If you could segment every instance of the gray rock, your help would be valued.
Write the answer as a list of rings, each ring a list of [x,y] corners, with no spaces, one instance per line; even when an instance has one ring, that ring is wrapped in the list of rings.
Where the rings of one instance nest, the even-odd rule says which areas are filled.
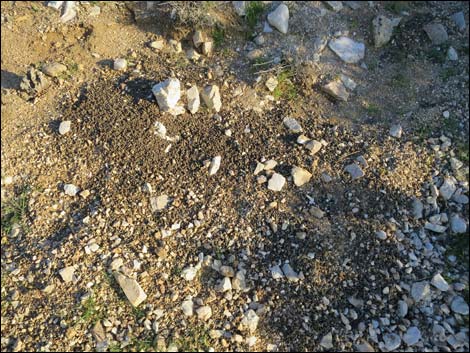
[[[295,185],[297,186],[301,186],[309,182],[312,176],[312,174],[306,170],[302,168],[298,167],[293,167],[291,173]]]
[[[291,282],[296,282],[300,279],[298,274],[294,271],[290,265],[291,264],[286,263],[282,266],[282,270],[287,279]]]
[[[460,234],[466,233],[467,229],[467,225],[465,219],[458,215],[459,214],[453,214],[450,219],[451,229],[453,233]]]
[[[159,106],[162,111],[170,111],[176,107],[181,95],[180,88],[180,81],[175,78],[170,78],[162,82],[153,86],[152,91],[156,99]]]
[[[284,4],[280,4],[274,11],[269,14],[268,15],[267,19],[270,25],[272,26],[281,32],[281,33],[286,34],[288,30],[289,12],[289,11],[288,7]]]
[[[272,29],[267,21],[265,21],[263,29],[263,33],[272,33],[273,31],[273,29]]]
[[[434,45],[438,45],[442,44],[448,40],[448,36],[447,32],[445,28],[442,24],[438,23],[429,23],[423,27],[424,31],[426,32],[428,36],[431,40]]]
[[[147,296],[137,281],[122,274],[118,272],[114,272],[114,276],[116,280],[119,284],[128,299],[133,306],[136,307],[145,300]]]
[[[283,120],[284,125],[292,132],[295,133],[299,133],[303,131],[302,127],[296,119],[288,117],[285,117]]]
[[[340,77],[340,79],[343,84],[348,90],[353,91],[357,86],[357,84],[350,78],[343,74],[341,74]]]
[[[446,280],[442,277],[440,273],[438,273],[432,278],[431,283],[431,284],[441,291],[448,291],[449,287],[449,286]]]
[[[414,344],[418,343],[421,338],[421,333],[419,329],[415,326],[411,326],[413,327],[409,327],[407,331],[403,336],[403,341],[409,346],[416,345]]]
[[[361,168],[355,163],[351,163],[353,164],[348,165],[345,167],[345,171],[349,173],[353,181],[354,180],[359,179],[365,175]]]
[[[194,48],[191,48],[186,51],[186,58],[189,60],[195,61],[199,60],[201,56]]]
[[[408,312],[408,305],[405,301],[401,300],[398,303],[398,315],[403,318],[406,317],[406,316]]]
[[[353,10],[356,10],[360,8],[362,3],[361,1],[346,1],[346,6],[347,6]]]
[[[390,136],[398,138],[401,138],[403,131],[403,130],[400,124],[395,124],[393,125],[392,125],[389,132]]]
[[[223,276],[231,278],[235,276],[235,273],[232,267],[231,266],[227,266],[223,265],[225,266],[221,266],[219,270],[219,273]]]
[[[28,70],[26,74],[22,79],[20,85],[20,89],[24,91],[31,97],[33,97],[42,92],[50,86],[50,82],[47,78],[42,72],[38,70],[31,66]]]
[[[246,1],[232,1],[233,6],[236,13],[240,16],[245,16],[246,12]]]
[[[281,191],[286,181],[285,177],[280,174],[276,173],[274,173],[270,179],[268,183],[268,189],[276,192]]]
[[[416,282],[412,284],[411,291],[411,295],[415,302],[418,302],[424,299],[430,295],[430,287],[428,283],[423,281],[424,282]]]
[[[232,287],[234,290],[245,291],[249,289],[246,284],[245,270],[238,270],[234,278],[232,280]]]
[[[312,206],[309,211],[315,218],[322,219],[326,213],[323,211],[319,208],[315,206]]]
[[[385,347],[384,347],[386,351],[393,351],[399,348],[401,344],[401,340],[400,336],[394,333],[390,333],[384,335],[383,339]]]
[[[441,196],[444,200],[449,200],[457,189],[456,182],[456,180],[452,177],[446,177],[443,183],[439,189],[439,192]]]
[[[332,340],[333,340],[331,331],[330,332],[321,338],[320,344],[323,348],[327,349],[331,349],[333,348],[333,344]]]
[[[63,280],[67,283],[72,281],[73,279],[75,268],[74,266],[69,266],[60,270],[59,273]]]
[[[80,190],[79,187],[78,187],[73,184],[65,184],[64,187],[64,191],[66,195],[71,196],[75,196],[79,191]]]
[[[209,41],[208,37],[205,32],[201,31],[202,30],[197,30],[193,36],[193,43],[196,48],[197,48],[205,42]]]
[[[263,45],[265,42],[265,37],[261,34],[259,35],[254,38],[254,42],[258,45]]]
[[[364,341],[363,343],[359,344],[355,344],[354,346],[356,350],[356,351],[361,352],[376,352],[376,351],[373,346],[372,346],[367,342]],[[349,2],[350,1],[346,2],[349,3]]]
[[[365,46],[363,43],[357,42],[347,37],[344,36],[336,39],[330,40],[329,45],[330,49],[338,55],[344,62],[349,63],[356,63],[363,59],[365,54]]]
[[[376,232],[376,237],[381,240],[386,240],[387,238],[387,233],[382,230]]]
[[[447,227],[445,226],[440,225],[431,223],[430,222],[426,222],[424,227],[425,229],[430,230],[436,233],[444,233],[447,229]]]
[[[195,114],[198,110],[200,106],[200,101],[199,92],[196,84],[189,89],[187,91],[187,96],[188,110],[192,113],[190,114]]]
[[[115,58],[113,65],[113,69],[116,70],[121,71],[126,69],[127,67],[127,63],[126,59],[120,58],[116,59]]]
[[[54,63],[44,64],[42,68],[42,72],[51,77],[55,77],[59,76],[63,72],[67,71],[67,67],[65,65],[55,62]]]
[[[453,170],[456,171],[463,167],[463,162],[454,157],[453,156],[450,160],[450,163]]]
[[[239,328],[242,331],[247,331],[251,333],[255,332],[259,322],[259,317],[254,310],[250,309],[250,310],[246,311],[240,323]]]
[[[314,53],[320,54],[324,49],[326,46],[328,42],[326,38],[324,37],[319,36],[314,40],[313,47]]]
[[[447,58],[452,61],[457,61],[458,59],[458,54],[456,50],[452,47],[449,47],[448,51],[447,52]]]
[[[272,277],[272,278],[277,280],[278,279],[283,278],[283,273],[279,265],[276,265],[272,267],[271,266],[270,270]]]
[[[342,82],[337,81],[333,81],[322,87],[322,90],[334,98],[342,101],[347,102],[348,98],[349,98],[349,94]]]
[[[59,132],[62,136],[63,135],[67,133],[70,132],[71,128],[71,121],[67,120],[68,121],[62,121],[59,126]]]
[[[206,105],[209,109],[213,109],[217,112],[219,112],[221,108],[222,104],[221,99],[219,88],[217,85],[209,85],[211,86],[206,86],[201,93],[201,96]]]
[[[264,53],[263,50],[259,49],[254,49],[250,51],[246,55],[249,60],[255,60],[263,56]]]
[[[199,320],[205,321],[209,320],[212,315],[212,310],[210,306],[202,306],[196,310],[196,313]]]
[[[416,219],[421,219],[423,216],[424,205],[423,204],[419,199],[415,198],[414,197],[412,204],[412,209],[413,217]]]
[[[461,296],[456,296],[453,300],[451,304],[451,310],[456,313],[463,315],[469,315],[469,307],[467,303],[464,298],[460,297]]]
[[[152,212],[160,211],[166,208],[169,200],[167,195],[161,195],[157,197],[152,197],[151,196],[150,201]]]
[[[221,156],[219,155],[217,156],[215,156],[212,160],[209,167],[209,175],[213,175],[216,174],[220,167],[221,161]]]
[[[461,11],[452,15],[451,18],[452,19],[459,30],[459,31],[463,32],[465,30],[466,26],[465,17],[463,12]]]
[[[319,141],[315,140],[311,140],[306,143],[305,144],[305,148],[309,150],[311,155],[314,155],[320,151],[323,146],[323,144]]]
[[[388,18],[382,15],[379,15],[372,21],[373,27],[374,43],[376,48],[381,47],[389,42],[392,36],[394,27],[394,22]]]
[[[232,288],[231,282],[229,277],[224,277],[217,286],[216,289],[217,291],[222,292],[230,291]]]

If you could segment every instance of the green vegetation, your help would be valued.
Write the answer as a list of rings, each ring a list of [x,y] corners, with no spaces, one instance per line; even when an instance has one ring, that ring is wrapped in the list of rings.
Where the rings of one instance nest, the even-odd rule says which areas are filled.
[[[467,142],[459,142],[456,144],[456,148],[455,151],[457,158],[463,162],[469,163],[469,143]]]
[[[178,338],[175,342],[178,347],[179,351],[191,352],[202,351],[207,351],[210,346],[210,341],[209,330],[203,326],[199,326],[194,328],[189,329],[186,331],[184,336]]]
[[[91,295],[82,305],[82,313],[80,318],[82,322],[89,323],[91,322],[93,324],[95,323],[102,318],[102,314],[97,307],[93,297]]]
[[[400,72],[399,72],[391,78],[390,85],[391,86],[397,88],[407,88],[410,86],[411,82],[410,78],[406,75]]]
[[[440,76],[442,80],[446,82],[452,77],[459,75],[460,72],[458,68],[456,67],[449,67],[444,69],[440,72]]]
[[[212,33],[212,37],[216,48],[220,48],[224,42],[225,40],[225,30],[221,27],[217,26],[213,29]]]
[[[248,25],[251,30],[253,30],[258,21],[259,17],[263,13],[264,9],[264,4],[260,1],[249,1],[247,4],[246,11],[245,9],[246,15],[246,20]]]
[[[401,14],[401,12],[406,11],[409,9],[409,1],[387,1],[385,5],[385,9],[396,14]]]
[[[280,73],[277,77],[278,83],[277,87],[273,90],[273,96],[276,100],[283,99],[291,100],[297,97],[297,91],[296,87],[291,80],[294,76],[293,70],[285,70]]]
[[[439,47],[441,48],[433,47],[428,51],[427,50],[426,56],[428,59],[434,62],[442,64],[446,62],[447,54],[447,48]]]
[[[463,264],[465,263],[468,267],[468,262],[470,242],[470,237],[469,232],[462,234],[456,234],[452,235],[451,243],[447,249],[447,253],[456,256],[459,262]]]
[[[379,106],[373,103],[367,103],[365,107],[365,109],[368,115],[373,116],[381,116],[382,112]]]
[[[28,210],[29,194],[32,189],[28,186],[22,186],[18,191],[15,197],[5,202],[2,202],[1,209],[1,226],[2,234],[9,234],[11,231],[14,224],[19,224],[24,231],[26,228],[25,221]]]

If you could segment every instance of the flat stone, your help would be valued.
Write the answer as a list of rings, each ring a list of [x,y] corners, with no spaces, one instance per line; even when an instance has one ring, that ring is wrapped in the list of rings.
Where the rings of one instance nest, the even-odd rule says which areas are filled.
[[[392,125],[389,131],[389,135],[396,138],[401,138],[403,131],[402,126],[399,124],[395,124],[393,125]]]
[[[181,305],[181,308],[183,312],[183,314],[187,317],[189,317],[193,315],[193,310],[194,304],[192,298],[187,298],[186,301],[185,299]]]
[[[211,86],[206,86],[201,93],[201,96],[206,105],[209,109],[213,109],[217,112],[219,112],[222,106],[220,93],[217,85],[209,85]]]
[[[231,282],[229,277],[224,277],[217,286],[216,290],[220,292],[223,292],[230,291],[232,288]]]
[[[364,58],[365,52],[365,46],[363,43],[357,42],[347,37],[344,36],[337,39],[330,40],[329,45],[330,49],[338,55],[344,62],[349,63],[357,63]]]
[[[381,240],[386,240],[387,238],[387,233],[382,230],[380,230],[376,232],[376,237]]]
[[[310,151],[310,155],[314,155],[320,151],[323,146],[323,145],[320,141],[314,140],[310,140],[305,144],[305,148]]]
[[[447,229],[447,227],[445,226],[440,225],[431,223],[430,222],[426,222],[424,227],[425,229],[430,230],[436,233],[444,233]]]
[[[215,156],[212,160],[209,167],[209,175],[211,176],[215,174],[216,174],[220,167],[221,163],[221,156],[219,155],[220,156]]]
[[[374,43],[376,48],[381,47],[389,42],[392,36],[394,27],[393,25],[393,21],[383,15],[379,15],[372,21],[373,29]]]
[[[163,39],[159,39],[154,41],[153,41],[149,43],[149,46],[154,49],[158,50],[162,50],[163,49],[165,45],[165,41]]]
[[[65,283],[71,282],[73,279],[74,272],[75,270],[75,266],[69,266],[64,268],[59,271],[60,276],[61,276]]]
[[[196,312],[198,319],[203,321],[207,321],[211,318],[212,314],[212,310],[210,306],[202,306],[196,310]]]
[[[280,4],[274,11],[269,14],[268,15],[267,19],[270,25],[272,26],[281,32],[281,33],[286,34],[288,30],[289,13],[289,9],[288,8],[285,4]]]
[[[342,82],[337,81],[333,81],[322,87],[323,91],[331,96],[337,100],[341,100],[342,101],[347,102],[348,98],[349,98],[349,94]]]
[[[411,326],[413,327],[409,327],[407,331],[403,336],[403,340],[408,346],[412,346],[419,342],[419,341],[421,338],[421,333],[419,329],[415,326]]]
[[[357,86],[357,84],[352,79],[347,76],[343,74],[341,74],[340,77],[340,79],[343,84],[348,90],[353,91]]]
[[[456,313],[463,315],[469,315],[469,307],[464,298],[460,297],[461,296],[456,296],[453,300],[451,304],[451,310]]]
[[[141,303],[148,297],[137,281],[122,274],[118,272],[114,272],[114,276],[116,280],[119,284],[130,302],[135,308]]]
[[[274,169],[277,165],[278,164],[276,160],[272,159],[269,160],[264,163],[264,170],[270,170]]]
[[[325,1],[324,3],[326,4],[329,9],[334,11],[337,12],[343,9],[343,5],[341,1]]]
[[[415,302],[418,302],[424,299],[430,295],[430,287],[428,283],[426,282],[416,282],[412,284],[411,291],[411,295]]]
[[[456,50],[452,47],[449,47],[448,51],[447,52],[447,58],[452,61],[457,61],[458,59],[458,54]]]
[[[270,270],[272,278],[276,280],[284,277],[283,273],[279,265],[276,265],[272,267],[271,266]]]
[[[198,89],[196,85],[187,90],[187,94],[188,110],[192,113],[190,114],[195,114],[198,110],[200,106],[200,98]]]
[[[119,59],[115,59],[113,63],[113,69],[116,70],[121,71],[126,69],[127,67],[127,60],[122,58],[117,58]]]
[[[359,179],[365,175],[361,168],[355,163],[353,163],[345,167],[345,171],[349,173],[353,181],[354,180]]]
[[[384,335],[383,339],[386,351],[393,351],[399,348],[401,344],[401,340],[400,336],[394,333],[390,333]]]
[[[285,177],[280,174],[276,173],[274,173],[270,179],[268,183],[268,189],[276,192],[281,191],[286,181]]]
[[[282,267],[282,270],[287,279],[291,282],[296,282],[299,280],[299,276],[292,268],[289,263],[285,263]]]
[[[371,346],[368,342],[364,342],[360,344],[355,344],[354,346],[356,351],[359,352],[376,352],[376,351],[372,345]]]
[[[246,12],[246,1],[232,1],[232,4],[236,13],[240,16],[245,16]]]
[[[303,145],[310,141],[310,139],[306,136],[302,134],[298,136],[296,142],[299,144]]]
[[[398,303],[398,315],[403,318],[406,317],[406,316],[408,312],[408,305],[405,301],[401,300]]]
[[[175,78],[170,78],[162,82],[153,86],[152,91],[156,99],[159,106],[162,111],[170,111],[176,107],[181,95],[180,88],[180,81]]]
[[[450,221],[451,229],[453,233],[460,234],[466,233],[467,229],[467,224],[464,218],[463,218],[457,214],[455,214],[451,216]]]
[[[465,17],[463,12],[461,11],[452,15],[451,18],[453,20],[459,31],[463,32],[465,30],[466,26]]]
[[[64,191],[66,195],[70,196],[74,196],[78,193],[80,189],[76,186],[73,184],[65,184],[64,187]]]
[[[64,65],[56,62],[52,63],[51,63],[43,65],[42,69],[41,69],[43,73],[51,77],[56,77],[63,73],[63,72],[67,71],[67,66]]]
[[[429,23],[423,27],[424,31],[426,32],[428,36],[431,40],[434,45],[440,45],[444,43],[448,40],[448,36],[447,32],[445,28],[442,24],[438,23]]]
[[[259,321],[259,317],[254,310],[250,309],[245,312],[245,313],[240,323],[239,328],[242,331],[247,331],[250,333],[252,333],[256,331]]]
[[[193,43],[196,48],[197,48],[205,42],[209,41],[208,40],[208,37],[205,32],[198,30],[197,30],[193,36]]]
[[[303,131],[303,130],[300,124],[296,119],[288,117],[285,117],[283,120],[284,125],[292,132],[295,133],[299,133]]]
[[[150,202],[152,210],[152,212],[160,211],[166,208],[169,200],[167,195],[161,195],[159,196],[150,198]]]
[[[330,332],[321,338],[320,344],[323,348],[328,349],[332,349],[333,347],[332,337],[332,333]]]
[[[67,133],[70,132],[71,128],[71,121],[69,120],[65,121],[62,121],[59,126],[59,132],[62,136],[63,135]]]
[[[298,167],[293,167],[291,173],[294,183],[297,186],[301,186],[309,182],[312,176],[312,174],[306,170],[302,168]]]
[[[431,283],[431,284],[441,291],[445,291],[444,292],[449,290],[449,285],[446,280],[442,277],[440,273],[438,273],[432,278]]]
[[[269,91],[272,92],[274,91],[278,84],[278,81],[276,77],[272,76],[270,76],[267,80],[265,84]]]

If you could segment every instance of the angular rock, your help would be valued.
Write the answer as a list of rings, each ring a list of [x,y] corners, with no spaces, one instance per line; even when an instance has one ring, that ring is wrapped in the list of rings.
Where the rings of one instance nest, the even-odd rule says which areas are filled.
[[[185,299],[181,305],[181,308],[185,316],[189,317],[193,315],[193,310],[194,304],[192,298],[187,298],[186,301]]]
[[[315,206],[312,206],[309,211],[315,218],[322,219],[326,213],[323,211],[319,208]]]
[[[154,41],[153,41],[149,43],[149,46],[154,49],[158,50],[162,50],[163,49],[165,45],[165,41],[163,39],[159,39]]]
[[[196,310],[196,313],[199,320],[205,321],[209,320],[212,315],[212,310],[210,306],[202,306]]]
[[[393,125],[392,125],[389,131],[390,136],[398,138],[401,138],[403,131],[403,130],[400,124],[395,124]]]
[[[268,183],[268,189],[274,191],[281,191],[286,181],[285,177],[280,174],[276,173],[274,173],[270,179]]]
[[[365,175],[361,168],[355,163],[351,163],[353,164],[348,165],[345,167],[345,171],[349,173],[353,181],[354,180],[359,179]]]
[[[257,164],[253,174],[256,175],[263,171],[265,169],[265,165],[263,163],[257,162]]]
[[[428,283],[423,281],[424,282],[416,282],[412,284],[411,291],[411,295],[415,302],[418,302],[424,299],[430,295],[430,287]]]
[[[232,288],[235,290],[244,291],[248,290],[248,288],[246,284],[245,270],[239,270],[236,274],[234,278],[232,280]]]
[[[209,167],[209,175],[211,176],[215,174],[216,174],[220,167],[221,161],[221,156],[219,155],[220,156],[215,156],[212,160]]]
[[[291,282],[296,282],[300,279],[298,274],[294,271],[290,265],[291,264],[286,263],[282,266],[282,270],[287,279]]]
[[[386,240],[387,238],[387,233],[382,230],[376,232],[376,237],[381,240]]]
[[[305,148],[309,150],[311,155],[314,155],[320,151],[323,146],[324,145],[320,142],[316,140],[310,140],[305,144]]]
[[[381,47],[389,42],[392,36],[394,27],[393,25],[393,21],[383,15],[379,15],[372,22],[373,26],[373,30],[374,42],[376,48]]]
[[[393,351],[397,349],[398,349],[401,344],[401,340],[400,336],[394,333],[388,333],[390,334],[385,334],[383,338],[386,351]]]
[[[251,333],[255,332],[258,325],[259,320],[258,316],[254,310],[250,309],[251,310],[246,311],[240,323],[239,328],[242,331],[247,331]]]
[[[430,230],[436,233],[444,233],[447,229],[447,227],[445,226],[440,225],[431,223],[430,222],[426,222],[424,226],[425,229]]]
[[[221,100],[219,89],[217,85],[213,85],[209,86],[206,86],[201,93],[201,96],[206,105],[209,109],[213,109],[217,112],[219,112],[221,108],[222,105]]]
[[[230,266],[225,266],[225,265],[220,267],[219,272],[222,276],[232,278],[235,276],[235,273],[232,267]]]
[[[62,121],[59,126],[59,132],[62,136],[63,135],[67,133],[71,130],[71,121],[67,120],[68,121]]]
[[[67,71],[67,67],[65,65],[55,62],[54,63],[44,64],[42,68],[42,72],[51,77],[55,77],[59,76],[63,72]]]
[[[423,204],[419,199],[415,198],[414,197],[412,204],[412,209],[413,217],[417,220],[422,218],[423,216],[424,205]]]
[[[438,273],[432,278],[431,283],[431,284],[441,291],[445,291],[444,292],[449,290],[449,285],[446,280],[442,277],[440,273]]]
[[[338,55],[344,62],[349,63],[356,63],[363,59],[365,54],[365,46],[363,43],[357,42],[347,37],[344,36],[336,39],[330,40],[329,45],[330,49]]]
[[[457,214],[453,214],[450,219],[451,229],[453,233],[460,234],[466,233],[467,229],[467,224],[464,218],[463,218]]]
[[[229,277],[224,277],[221,281],[217,286],[216,290],[220,292],[223,292],[230,291],[232,288],[231,282]]]
[[[426,32],[428,36],[431,40],[434,45],[440,45],[444,43],[448,40],[448,36],[447,32],[445,28],[442,24],[438,23],[429,23],[423,27],[424,31]]]
[[[309,182],[312,176],[312,174],[306,170],[302,168],[298,167],[293,167],[291,173],[294,183],[297,186],[301,186]]]
[[[330,332],[321,338],[320,344],[323,348],[328,349],[332,349],[333,347],[332,337],[332,333]]]
[[[269,91],[272,92],[274,91],[278,84],[278,81],[276,77],[272,76],[270,76],[267,80],[265,84]]]
[[[286,34],[288,30],[289,13],[289,9],[288,8],[285,4],[280,4],[274,11],[269,14],[268,15],[267,19],[270,25],[272,26],[281,32],[281,33]]]
[[[208,39],[207,35],[203,32],[199,30],[197,30],[193,36],[193,43],[196,48],[197,48],[203,43],[208,41]]]
[[[73,279],[75,268],[75,266],[69,266],[64,268],[59,271],[60,276],[61,276],[65,283],[71,282]]]
[[[211,41],[207,41],[202,44],[201,49],[202,54],[206,56],[210,56],[212,54],[213,50],[213,42]]]
[[[133,306],[136,307],[141,303],[148,297],[137,281],[122,274],[118,272],[114,272],[114,276],[116,280],[119,284],[128,299]]]
[[[465,17],[463,12],[461,11],[452,15],[451,18],[452,19],[459,30],[459,31],[463,32],[465,30],[466,26]]]
[[[232,4],[236,13],[240,16],[245,16],[246,12],[246,1],[232,1]]]
[[[413,327],[409,327],[407,331],[403,336],[403,340],[408,346],[412,346],[419,342],[419,341],[421,338],[421,333],[419,329],[415,326],[411,326]]]
[[[193,48],[191,48],[186,51],[186,58],[189,60],[196,61],[200,59],[200,54]]]
[[[325,3],[329,9],[335,12],[339,12],[343,7],[343,5],[341,1],[325,1]]]
[[[198,110],[200,106],[200,101],[199,92],[196,84],[189,89],[187,90],[187,94],[188,110],[192,113],[190,114],[195,114]]]
[[[162,82],[153,86],[152,91],[157,100],[158,105],[162,111],[170,111],[176,107],[181,95],[180,88],[180,81],[175,78],[170,78]]]
[[[274,169],[277,165],[278,164],[276,160],[271,159],[267,161],[264,164],[264,170],[270,170]]]
[[[449,200],[452,196],[456,190],[457,188],[455,179],[451,177],[446,177],[448,178],[445,178],[443,183],[439,189],[439,192],[441,196],[444,200]]]
[[[343,84],[348,90],[353,91],[357,86],[357,84],[350,78],[343,74],[341,74],[340,77],[340,79]]]
[[[342,82],[337,81],[333,81],[322,87],[323,91],[331,96],[337,100],[341,100],[342,101],[347,102],[348,98],[349,98],[349,94]]]
[[[469,315],[469,306],[465,300],[465,299],[459,296],[456,296],[453,300],[451,304],[451,309],[452,311],[461,315]]]
[[[355,346],[356,351],[361,352],[376,352],[376,351],[373,346],[371,346],[368,342],[364,342],[360,344],[355,344],[354,348]]]
[[[31,97],[33,97],[42,92],[50,86],[50,82],[42,72],[38,70],[33,67],[28,69],[26,74],[23,78],[20,84],[20,89],[24,91]]]
[[[187,281],[192,281],[196,276],[198,272],[199,268],[198,266],[195,267],[191,265],[183,269],[181,273],[181,277]]]
[[[398,312],[399,316],[403,318],[407,315],[408,311],[408,305],[405,301],[401,300],[398,303]]]
[[[127,63],[126,59],[120,58],[116,59],[115,58],[113,65],[113,69],[116,70],[121,71],[126,69],[127,67]]]
[[[298,121],[296,119],[288,117],[285,117],[283,120],[284,125],[293,133],[298,133],[302,132],[302,128]]]
[[[66,195],[70,196],[74,196],[78,193],[80,189],[76,186],[73,184],[65,184],[64,187],[64,191]]]
[[[283,273],[279,265],[276,265],[272,267],[271,266],[270,270],[272,277],[272,278],[277,280],[278,279],[283,278]]]
[[[152,212],[160,211],[166,208],[169,200],[167,195],[161,195],[159,196],[150,198],[150,201]]]
[[[457,61],[458,59],[458,54],[456,50],[452,47],[449,47],[448,51],[447,52],[447,58],[452,61]]]

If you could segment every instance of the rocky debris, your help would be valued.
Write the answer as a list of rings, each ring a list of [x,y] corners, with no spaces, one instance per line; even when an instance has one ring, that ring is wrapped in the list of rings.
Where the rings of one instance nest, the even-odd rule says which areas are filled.
[[[467,229],[467,225],[465,219],[458,215],[459,214],[455,214],[451,216],[450,221],[451,229],[453,233],[460,234],[466,233]]]
[[[194,114],[198,111],[200,104],[199,90],[195,84],[194,86],[187,90],[187,94],[188,110],[192,113],[190,114]]]
[[[465,315],[465,316],[469,315],[469,306],[465,300],[465,299],[459,296],[456,296],[452,301],[451,306],[451,310],[456,313],[458,314]]]
[[[400,318],[406,317],[406,316],[408,312],[408,305],[406,301],[400,300],[398,303],[398,313]]]
[[[289,15],[289,11],[288,7],[284,4],[280,4],[274,11],[269,14],[268,13],[267,19],[270,25],[277,29],[279,31],[284,34],[287,34],[288,28]]]
[[[59,126],[59,132],[62,136],[63,135],[67,133],[70,132],[71,128],[71,121],[67,120],[68,121],[62,121]]]
[[[254,42],[258,45],[260,46],[264,44],[265,42],[265,37],[261,34],[259,35],[254,38]]]
[[[462,32],[465,30],[466,26],[465,17],[463,12],[461,11],[452,15],[451,18],[454,22],[460,32]]]
[[[186,56],[188,60],[196,61],[200,59],[201,55],[193,48],[191,48],[186,51]]]
[[[408,328],[407,332],[403,335],[403,339],[404,343],[408,345],[408,346],[412,346],[419,342],[419,341],[421,338],[421,333],[419,329],[415,326],[413,326]]]
[[[231,282],[229,277],[224,277],[216,287],[216,290],[220,292],[223,292],[230,291],[232,288]]]
[[[306,143],[305,144],[305,148],[310,151],[310,154],[313,155],[317,154],[321,149],[322,149],[323,145],[320,141],[315,140],[311,140]]]
[[[438,273],[432,278],[431,283],[432,285],[441,291],[445,291],[444,292],[449,290],[449,286],[446,280],[442,277],[440,273]]]
[[[272,92],[275,90],[278,84],[278,81],[276,77],[272,76],[270,76],[267,80],[265,84],[269,91]]]
[[[323,348],[328,349],[332,349],[333,347],[332,337],[332,333],[330,332],[321,338],[320,344]]]
[[[180,41],[177,41],[173,39],[172,39],[168,41],[170,48],[173,52],[177,54],[182,52],[182,45]]]
[[[380,240],[386,240],[387,238],[387,233],[382,230],[376,232],[376,237]]]
[[[195,266],[193,266],[191,265],[183,269],[181,273],[181,277],[187,281],[193,281],[196,276],[201,266],[199,263]]]
[[[218,169],[220,168],[221,160],[221,156],[215,156],[211,161],[209,167],[209,175],[213,175],[217,173]]]
[[[96,16],[100,15],[101,11],[101,8],[98,6],[92,6],[89,11],[89,16],[93,17]]]
[[[343,5],[341,1],[325,1],[324,3],[326,4],[329,9],[335,12],[338,12],[343,9]]]
[[[296,282],[301,278],[298,273],[294,271],[290,265],[291,264],[285,263],[282,267],[282,271],[285,277],[291,282]]]
[[[165,126],[165,125],[158,121],[156,121],[154,125],[155,131],[155,133],[158,137],[168,141],[174,141],[178,139],[178,137],[173,137],[173,138],[167,135],[167,130]]]
[[[232,267],[224,265],[220,267],[218,271],[222,276],[232,278],[235,276],[235,273]]]
[[[357,63],[364,58],[365,52],[365,46],[363,43],[357,42],[347,37],[342,36],[342,37],[335,39],[329,41],[329,48],[341,58],[344,62],[349,63]]]
[[[271,266],[270,270],[272,278],[276,280],[279,279],[283,278],[283,273],[279,265],[276,265],[272,267]]]
[[[263,50],[259,49],[254,49],[250,51],[246,55],[249,60],[253,61],[263,56]]]
[[[245,270],[238,270],[234,278],[232,280],[232,287],[234,290],[241,291],[245,291],[249,289],[246,283]]]
[[[448,40],[448,36],[447,32],[445,28],[442,24],[438,23],[430,23],[426,25],[423,28],[434,45],[440,45],[444,43]]]
[[[73,184],[65,184],[64,187],[64,193],[69,196],[74,196],[80,191],[79,187],[78,187]]]
[[[458,54],[456,50],[452,47],[449,47],[448,51],[447,52],[447,58],[452,61],[457,61],[458,59]]]
[[[69,266],[60,270],[59,273],[65,283],[71,282],[73,279],[74,278],[75,266]]]
[[[181,95],[180,88],[180,81],[175,78],[170,78],[162,82],[153,86],[152,92],[156,98],[158,104],[161,110],[165,112],[173,112],[177,111],[176,107]]]
[[[193,301],[191,297],[188,297],[182,302],[181,307],[182,310],[184,315],[188,317],[192,316],[193,315],[193,311],[194,305]]]
[[[207,41],[202,44],[201,49],[202,54],[206,56],[210,56],[212,54],[213,50],[213,42],[211,41]]]
[[[212,310],[211,307],[206,305],[206,306],[199,307],[196,311],[197,316],[199,320],[206,321],[207,321],[211,318],[212,314]]]
[[[219,112],[222,106],[220,93],[219,91],[219,87],[216,85],[209,85],[211,86],[206,86],[201,93],[201,96],[204,102],[209,109],[213,109],[217,112]]]
[[[396,138],[401,138],[403,131],[402,126],[399,124],[395,124],[393,125],[392,125],[389,131],[389,135]]]
[[[72,20],[76,17],[76,6],[75,1],[65,1],[64,4],[63,11],[60,20],[63,24],[64,23],[68,22]]]
[[[196,48],[199,48],[199,46],[208,41],[208,37],[203,31],[197,30],[193,36],[193,43]]]
[[[268,189],[274,191],[281,191],[286,181],[285,177],[280,174],[276,173],[274,173],[271,177],[268,183]]]
[[[426,222],[424,226],[425,229],[432,231],[436,233],[444,233],[447,229],[447,227],[441,225],[428,222]]]
[[[343,74],[341,74],[340,77],[340,79],[343,84],[348,90],[353,91],[357,86],[357,84],[350,78]]]
[[[146,299],[147,295],[136,280],[128,277],[120,272],[114,272],[114,276],[116,280],[119,284],[129,301],[135,308]]]
[[[51,77],[56,77],[63,73],[63,72],[67,71],[67,67],[61,63],[53,62],[54,63],[49,63],[42,66],[42,72],[47,75]]]
[[[240,323],[239,328],[240,331],[247,331],[250,333],[252,333],[256,331],[259,321],[259,317],[254,310],[250,309],[245,312],[243,317]]]
[[[399,348],[401,344],[401,340],[400,336],[394,333],[388,333],[383,336],[384,346],[384,347],[386,351],[393,351]]]
[[[245,16],[246,14],[246,1],[232,1],[233,6],[236,13],[240,16]]]
[[[119,71],[121,71],[126,70],[127,66],[127,60],[122,58],[117,58],[119,59],[115,59],[113,63],[113,69]]]
[[[455,192],[457,188],[456,184],[456,180],[452,177],[446,177],[443,182],[439,189],[439,193],[441,197],[445,200],[450,200],[452,196]]]
[[[165,41],[162,39],[158,39],[154,41],[151,41],[149,44],[149,46],[150,48],[158,50],[162,50],[165,46]]]
[[[312,206],[309,211],[314,217],[318,219],[322,219],[324,216],[325,214],[326,213],[319,208],[320,207]]]
[[[373,346],[371,346],[367,341],[366,343],[365,341],[360,344],[355,344],[354,347],[358,352],[374,352],[376,351]],[[348,1],[347,3],[349,3]]]
[[[293,133],[299,133],[303,131],[302,127],[296,119],[288,117],[285,117],[283,120],[284,125]]]
[[[428,283],[424,281],[420,282],[416,282],[412,284],[411,291],[411,295],[414,301],[418,302],[426,298],[430,295],[430,287]]]
[[[412,204],[412,211],[413,217],[417,220],[422,218],[423,216],[424,205],[423,204],[419,199],[415,198],[414,197]]]
[[[350,174],[350,175],[353,181],[354,180],[359,179],[365,175],[361,168],[355,163],[351,163],[353,164],[350,164],[345,167],[345,171]]]
[[[166,195],[161,195],[157,197],[152,197],[151,196],[150,201],[152,212],[155,212],[160,211],[166,208],[169,201],[168,196]]]
[[[394,27],[398,25],[401,19],[392,20],[383,15],[379,15],[372,21],[373,27],[374,43],[376,48],[381,47],[389,42],[392,36]]]
[[[298,167],[293,167],[291,173],[295,185],[297,186],[301,186],[309,182],[312,176],[312,174],[306,170],[302,168]]]
[[[109,267],[112,271],[116,271],[120,269],[123,265],[124,263],[122,258],[114,258]]]
[[[31,97],[33,97],[39,94],[49,87],[50,83],[44,74],[40,71],[32,67],[28,69],[26,74],[23,78],[20,84],[20,88],[24,91]]]
[[[338,81],[333,81],[322,87],[323,91],[331,96],[337,100],[341,100],[342,101],[347,102],[348,98],[349,98],[349,94],[342,82]]]

